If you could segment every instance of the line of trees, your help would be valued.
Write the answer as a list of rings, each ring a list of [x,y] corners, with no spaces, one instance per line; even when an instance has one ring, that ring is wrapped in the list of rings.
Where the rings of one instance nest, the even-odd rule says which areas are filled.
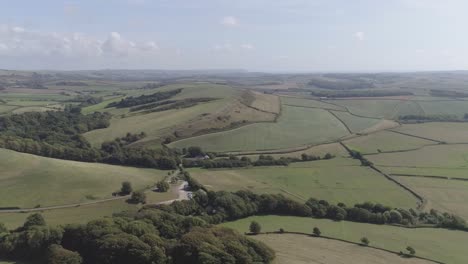
[[[198,217],[183,216],[155,209],[145,209],[133,214],[123,213],[110,218],[96,220],[80,225],[69,225],[62,227],[55,227],[47,226],[45,221],[40,214],[33,214],[29,216],[23,226],[11,231],[0,225],[0,255],[11,259],[33,261],[37,263],[63,263],[76,264],[85,263],[124,264],[133,263],[144,264],[225,263],[229,264],[246,263],[270,263],[274,258],[274,251],[264,244],[250,239],[230,229],[221,227],[213,227]]]
[[[126,98],[124,98],[117,102],[113,102],[108,104],[107,107],[113,107],[120,108],[133,107],[138,105],[142,105],[156,102],[165,100],[170,98],[176,95],[182,91],[182,89],[177,89],[173,90],[160,92],[158,92],[148,95],[143,95],[136,97],[131,96]]]

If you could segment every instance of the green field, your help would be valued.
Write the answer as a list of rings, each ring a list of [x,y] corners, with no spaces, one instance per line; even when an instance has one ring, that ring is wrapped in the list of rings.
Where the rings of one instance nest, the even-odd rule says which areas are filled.
[[[405,133],[418,136],[425,137],[431,139],[445,142],[450,143],[468,143],[468,133],[465,132],[468,131],[468,123],[461,123],[439,122],[428,122],[430,123],[414,124],[406,124],[394,130]]]
[[[426,209],[434,208],[442,212],[447,212],[455,214],[467,219],[468,219],[468,181],[437,179],[415,177],[399,176],[398,180],[411,188],[428,200],[428,203]]]
[[[325,110],[283,106],[283,110],[282,114],[276,123],[258,123],[227,131],[194,137],[178,141],[170,144],[170,147],[181,148],[192,146],[199,146],[206,150],[219,152],[230,151],[247,151],[288,148],[304,145],[313,144],[334,140],[348,134],[346,128],[332,115]]]
[[[377,202],[396,207],[410,208],[416,206],[416,200],[413,196],[371,169],[359,166],[356,160],[336,158],[328,161],[318,161],[299,163],[295,163],[287,167],[257,167],[246,169],[219,170],[191,169],[191,175],[212,190],[223,190],[232,191],[245,189],[258,193],[281,193],[290,198],[302,201],[312,198],[324,199],[334,203],[343,202],[350,205],[367,201]]]
[[[461,101],[452,100],[448,101],[437,101],[429,102],[431,101],[423,102],[418,102],[421,106],[424,111],[426,115],[455,115],[459,118],[463,118],[466,112],[468,114],[468,101]]]
[[[347,110],[343,107],[316,100],[303,98],[289,97],[283,96],[285,97],[281,97],[281,100],[283,104],[294,106],[303,107],[320,108],[325,109],[336,110],[340,110],[344,111]]]
[[[357,133],[364,130],[374,126],[378,124],[381,120],[377,119],[369,118],[364,118],[356,116],[354,116],[347,112],[333,111],[332,111],[340,120],[346,124],[346,126],[350,129],[352,133]]]
[[[274,264],[309,264],[338,263],[343,264],[348,263],[351,258],[354,263],[362,263],[385,264],[389,263],[396,264],[417,264],[432,263],[434,262],[413,258],[406,258],[398,256],[397,254],[362,246],[357,245],[350,243],[329,239],[319,238],[305,235],[291,234],[270,234],[266,235],[257,235],[249,237],[263,242],[275,250],[276,256]]]
[[[383,100],[353,99],[348,99],[344,100],[327,100],[328,102],[336,104],[347,108],[351,112],[355,114],[364,116],[380,118],[393,118],[401,101],[397,100]]]
[[[112,197],[112,192],[119,190],[121,182],[128,180],[132,183],[135,189],[145,188],[152,185],[159,180],[163,178],[166,172],[152,169],[144,169],[116,166],[94,163],[77,162],[47,158],[0,149],[0,189],[0,207],[7,207],[16,206],[24,208],[34,207],[38,205],[43,207],[48,206],[77,203]]]
[[[468,263],[468,254],[466,254],[466,241],[468,241],[468,232],[456,231],[443,229],[427,228],[421,228],[411,229],[385,225],[379,225],[349,222],[344,221],[338,222],[330,220],[301,217],[273,216],[255,216],[222,225],[235,229],[241,232],[247,232],[250,222],[254,220],[261,224],[263,231],[276,231],[282,228],[287,231],[294,231],[299,232],[312,233],[313,227],[319,227],[323,235],[355,242],[359,242],[361,237],[367,236],[373,246],[379,247],[399,252],[404,250],[408,245],[413,247],[416,251],[416,255],[448,263]]]
[[[432,141],[426,140],[408,136],[388,131],[379,131],[381,132],[374,133],[344,141],[347,146],[364,154],[383,152],[405,150],[413,149],[421,147],[427,145],[436,144]]]
[[[406,167],[429,168],[445,168],[449,169],[456,168],[468,168],[468,145],[439,145],[427,146],[417,150],[394,153],[383,153],[376,155],[370,155],[366,157],[377,166],[394,167]]]
[[[414,175],[431,176],[439,176],[451,178],[467,178],[468,172],[468,168],[462,167],[455,167],[451,168],[445,167],[440,168],[434,167],[404,167],[380,166],[380,168],[387,173],[392,174]]]

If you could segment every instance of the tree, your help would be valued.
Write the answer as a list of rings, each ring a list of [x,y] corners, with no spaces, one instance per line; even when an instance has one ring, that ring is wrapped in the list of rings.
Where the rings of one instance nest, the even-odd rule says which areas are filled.
[[[127,195],[131,193],[132,193],[133,189],[131,183],[127,181],[123,182],[122,181],[121,194],[123,195]]]
[[[193,157],[204,156],[204,153],[200,147],[194,146],[192,146],[188,148],[187,151],[189,157]]]
[[[82,259],[79,253],[68,250],[59,245],[54,244],[50,246],[49,246],[47,254],[47,263],[52,264],[80,264],[82,263]]]
[[[319,228],[318,227],[314,227],[313,230],[313,234],[318,237],[321,235],[321,232]]]
[[[415,249],[410,246],[409,245],[406,249],[412,257],[413,256],[414,256],[416,252]]]
[[[156,186],[159,192],[167,192],[169,190],[170,186],[166,181],[162,180],[162,181],[157,182]]]
[[[252,221],[249,228],[251,233],[256,234],[260,233],[261,231],[261,226],[258,222],[254,221]]]
[[[145,204],[146,202],[146,194],[142,191],[137,191],[133,192],[131,197],[130,200],[131,203],[136,203],[136,204],[140,203]]]
[[[45,220],[44,219],[41,214],[37,213],[33,213],[35,214],[32,214],[27,217],[23,226],[26,229],[33,226],[45,226],[46,224]]]
[[[370,242],[368,238],[366,237],[362,237],[361,239],[361,243],[366,246],[368,246]]]

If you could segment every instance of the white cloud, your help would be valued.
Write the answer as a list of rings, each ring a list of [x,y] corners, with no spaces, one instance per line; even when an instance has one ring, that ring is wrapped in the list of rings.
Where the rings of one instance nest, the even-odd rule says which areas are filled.
[[[362,41],[363,41],[365,37],[365,33],[360,31],[355,33],[354,32],[354,36],[357,40]]]
[[[226,16],[221,20],[221,24],[228,27],[234,27],[239,25],[239,22],[237,18],[233,16]]]
[[[142,42],[143,43],[128,40],[123,37],[117,32],[112,32],[103,40],[88,35],[77,33],[69,33],[41,32],[29,30],[21,27],[5,25],[0,25],[0,50],[4,51],[8,49],[8,53],[2,52],[3,54],[11,57],[40,56],[57,56],[81,58],[85,57],[120,56],[135,55],[158,51],[159,48],[156,42],[152,41]]]
[[[255,49],[254,45],[247,43],[246,44],[242,44],[240,47],[243,49],[247,50],[251,50]]]

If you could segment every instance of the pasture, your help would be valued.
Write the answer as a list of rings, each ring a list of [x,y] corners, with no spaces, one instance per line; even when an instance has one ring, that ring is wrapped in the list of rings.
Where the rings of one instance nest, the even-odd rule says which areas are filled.
[[[449,169],[456,168],[468,168],[468,145],[451,145],[442,144],[436,145],[426,146],[420,149],[393,153],[383,153],[375,155],[369,155],[365,157],[373,162],[376,166],[391,167],[403,167],[426,168],[445,168]]]
[[[350,129],[352,133],[357,133],[369,128],[376,126],[378,123],[382,121],[383,120],[371,118],[364,118],[352,115],[351,114],[347,112],[335,111],[330,111]]]
[[[112,197],[112,193],[119,190],[123,181],[130,181],[135,189],[142,189],[153,185],[164,177],[166,172],[153,169],[145,169],[108,165],[96,163],[89,163],[61,160],[20,153],[0,148],[0,189],[0,207],[8,207],[15,206],[23,208],[30,208],[40,205],[41,207],[79,203]]]
[[[371,248],[335,240],[329,239],[318,238],[310,236],[291,234],[271,234],[267,235],[259,235],[250,237],[263,242],[276,251],[276,257],[273,263],[280,264],[321,264],[323,263],[348,264],[352,258],[353,263],[363,263],[384,264],[388,263],[401,264],[426,264],[434,262],[413,258],[403,258],[395,254]]]
[[[393,130],[409,134],[427,138],[439,141],[450,143],[468,143],[468,133],[465,131],[468,131],[468,123],[462,123],[440,122],[428,122],[430,123],[414,124],[406,124]]]
[[[428,200],[426,210],[432,209],[432,208],[440,211],[455,214],[464,218],[464,219],[468,219],[468,181],[451,180],[403,176],[399,176],[398,180],[411,188]]]
[[[204,135],[181,140],[170,144],[170,147],[182,149],[182,148],[192,146],[199,146],[208,151],[222,152],[235,151],[251,151],[289,148],[312,144],[323,143],[329,141],[335,140],[348,134],[347,130],[340,121],[327,111],[320,109],[315,109],[292,107],[283,105],[283,109],[282,114],[275,123],[257,123],[245,126],[232,130]]]
[[[322,101],[312,99],[302,98],[283,96],[282,95],[281,100],[283,104],[291,106],[315,108],[319,108],[331,110],[337,110],[346,111],[345,107],[343,107]]]
[[[245,169],[218,169],[214,170],[200,169],[190,169],[192,176],[211,190],[224,190],[228,191],[247,190],[257,193],[280,193],[295,200],[304,201],[310,198],[324,199],[334,203],[343,202],[350,205],[367,201],[377,202],[395,207],[414,208],[417,201],[410,193],[400,188],[395,184],[369,168],[360,166],[355,160],[337,158],[330,160],[295,163],[287,167],[256,167]]]
[[[370,240],[370,244],[374,246],[398,252],[405,251],[406,246],[412,246],[416,251],[416,255],[447,263],[468,263],[468,257],[466,250],[466,241],[468,241],[468,232],[434,228],[416,228],[412,229],[386,225],[378,225],[343,221],[339,222],[325,219],[318,219],[303,217],[273,216],[256,216],[222,224],[224,226],[236,229],[241,232],[248,232],[251,221],[257,221],[262,227],[263,232],[277,231],[281,228],[287,231],[311,233],[314,227],[320,228],[322,235],[354,242],[360,242],[360,238],[365,236]]]
[[[343,141],[347,146],[352,149],[360,152],[364,154],[376,153],[415,149],[423,146],[435,144],[435,142],[418,138],[408,136],[396,133],[389,131],[382,131],[370,134],[358,137]]]

